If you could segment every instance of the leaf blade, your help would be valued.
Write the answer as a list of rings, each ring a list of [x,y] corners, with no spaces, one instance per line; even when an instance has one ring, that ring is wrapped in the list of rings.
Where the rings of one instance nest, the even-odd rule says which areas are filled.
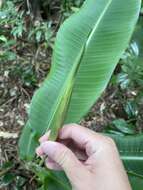
[[[77,12],[72,16],[63,24],[58,33],[53,56],[53,62],[50,74],[43,84],[41,88],[37,91],[32,100],[29,118],[29,123],[36,136],[40,136],[51,128],[52,134],[51,140],[55,140],[59,129],[65,120],[65,123],[77,122],[87,112],[103,91],[107,85],[114,69],[122,53],[126,47],[130,38],[139,13],[140,4],[140,0],[135,1],[133,0],[95,0],[87,0],[79,12]],[[67,114],[66,121],[65,118],[66,113]]]

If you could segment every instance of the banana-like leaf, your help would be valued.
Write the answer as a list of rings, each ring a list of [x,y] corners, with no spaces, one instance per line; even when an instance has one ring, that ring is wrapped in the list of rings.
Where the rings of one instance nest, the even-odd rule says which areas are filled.
[[[39,165],[40,164],[36,164],[36,162],[29,162],[27,166],[28,166],[29,170],[30,170],[36,175],[39,182],[41,182],[38,184],[43,185],[37,189],[39,190],[70,190],[72,189],[68,179],[63,171],[58,171],[46,170],[48,169],[44,167]]]
[[[143,134],[130,136],[129,136],[111,135],[107,134],[114,139],[117,145],[118,149],[120,153],[121,159],[122,159],[126,169],[128,173],[129,173],[136,176],[141,177],[143,178]]]
[[[121,158],[127,171],[129,175],[129,179],[133,190],[142,190],[143,188],[143,134],[133,136],[127,136],[113,135],[109,135],[108,133],[108,136],[112,137],[115,141],[117,145],[118,149],[120,153]]]
[[[129,179],[132,187],[132,190],[142,190],[143,188],[143,178],[142,178],[135,176],[129,175]]]
[[[34,157],[33,151],[34,143],[36,148],[37,145],[37,138],[39,137],[48,130],[51,129],[51,133],[50,140],[56,140],[58,129],[65,123],[78,122],[85,115],[101,94],[107,85],[114,70],[129,41],[139,14],[141,0],[86,0],[81,9],[64,22],[57,35],[52,62],[52,67],[50,73],[41,87],[35,94],[32,100],[28,123],[22,134],[20,142],[20,153],[21,157],[30,159]]]

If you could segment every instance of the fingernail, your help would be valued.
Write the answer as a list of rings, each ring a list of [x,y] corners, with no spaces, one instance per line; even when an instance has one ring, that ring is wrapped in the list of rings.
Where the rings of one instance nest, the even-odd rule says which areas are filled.
[[[43,142],[40,147],[41,147],[42,151],[46,154],[52,155],[57,151],[57,147],[55,143],[56,142],[47,141],[45,142]]]
[[[48,169],[57,170],[62,170],[62,168],[55,162],[48,158],[47,160],[46,158],[45,164]]]
[[[51,130],[49,130],[46,134],[42,136],[39,140],[40,143],[47,141],[50,135]]]
[[[42,156],[44,153],[41,147],[37,147],[39,148],[36,148],[36,153],[38,156]]]

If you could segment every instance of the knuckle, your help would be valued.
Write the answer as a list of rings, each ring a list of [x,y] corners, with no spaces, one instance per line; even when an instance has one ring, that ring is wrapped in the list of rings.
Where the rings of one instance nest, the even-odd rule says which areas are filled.
[[[116,147],[116,145],[113,139],[109,137],[105,137],[105,139],[104,143],[107,147],[112,148]]]
[[[77,128],[79,125],[75,123],[69,123],[71,124],[67,124],[63,126],[62,131],[66,130],[67,131],[72,131],[73,128]]]
[[[68,157],[69,154],[69,150],[67,149],[63,150],[62,149],[58,158],[57,157],[58,163],[60,166],[64,166],[68,160],[69,155]]]
[[[70,127],[74,127],[75,128],[79,127],[79,125],[75,123],[71,123],[70,126]]]

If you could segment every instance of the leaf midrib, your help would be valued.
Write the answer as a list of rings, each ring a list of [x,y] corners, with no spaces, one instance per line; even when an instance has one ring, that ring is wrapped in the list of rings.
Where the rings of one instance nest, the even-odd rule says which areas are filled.
[[[98,26],[100,23],[106,12],[110,6],[113,0],[109,0],[102,13],[99,18],[97,22],[90,33],[88,39],[86,43],[86,46],[87,48],[91,40],[94,33],[98,27]]]
[[[143,161],[143,155],[141,156],[130,156],[126,155],[128,156],[124,155],[125,156],[121,155],[121,159],[124,161]]]
[[[52,116],[50,120],[47,125],[48,126],[47,130],[48,130],[50,126],[57,111],[58,106],[59,107],[66,89],[65,86],[67,86],[67,84],[70,78],[72,78],[74,81],[74,74],[78,73],[77,72],[77,66],[79,66],[81,62],[81,57],[82,59],[83,55],[86,51],[87,48],[88,50],[88,46],[90,42],[92,39],[92,37],[99,25],[104,16],[111,4],[113,0],[109,0],[102,13],[99,17],[96,23],[93,28],[89,33],[88,38],[85,44],[81,47],[81,51],[80,51],[78,56],[76,57],[78,58],[75,65],[71,71],[68,78],[67,79],[64,84],[62,88],[61,89],[59,94],[61,94],[55,103],[53,107],[54,112],[54,114],[52,110],[51,112]],[[73,78],[72,76],[73,73]]]

